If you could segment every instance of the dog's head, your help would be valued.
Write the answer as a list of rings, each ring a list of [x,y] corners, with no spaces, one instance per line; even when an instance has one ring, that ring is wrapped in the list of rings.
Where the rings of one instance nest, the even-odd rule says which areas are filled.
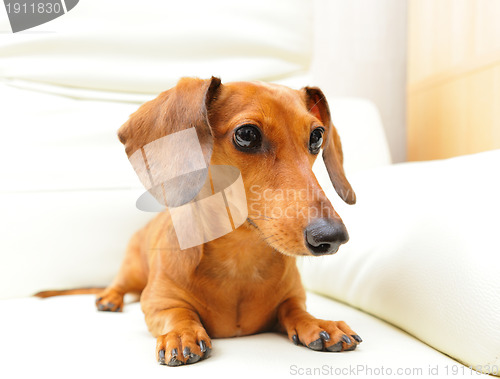
[[[343,158],[340,139],[331,121],[328,103],[320,89],[310,86],[297,91],[283,86],[256,82],[237,82],[222,84],[217,77],[206,80],[184,78],[173,88],[161,94],[155,99],[141,106],[119,130],[118,135],[129,156],[147,144],[172,133],[195,126],[205,161],[215,165],[229,165],[238,168],[241,172],[246,193],[248,208],[248,220],[244,227],[254,229],[270,246],[286,255],[319,255],[335,253],[341,244],[347,242],[348,234],[346,228],[319,185],[312,171],[312,165],[322,149],[325,164],[334,187],[341,198],[350,205],[356,202],[355,194],[345,176],[343,168]]]

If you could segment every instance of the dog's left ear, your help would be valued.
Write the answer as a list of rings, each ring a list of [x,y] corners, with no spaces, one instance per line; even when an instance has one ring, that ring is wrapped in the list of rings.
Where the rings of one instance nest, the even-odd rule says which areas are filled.
[[[213,146],[213,134],[209,125],[208,116],[208,111],[212,102],[221,86],[221,80],[215,76],[210,79],[204,80],[196,78],[181,78],[176,86],[162,93],[156,98],[143,104],[137,111],[132,114],[127,122],[121,126],[118,132],[118,139],[124,144],[126,152],[129,157],[135,152],[149,143],[167,135],[193,127],[195,128],[200,142],[207,165],[209,164]]]
[[[343,167],[343,153],[340,138],[331,120],[330,111],[326,98],[321,90],[316,87],[304,87],[303,90],[305,94],[307,110],[311,113],[323,123],[328,129],[328,133],[323,151],[323,159],[333,185],[339,196],[348,204],[354,204],[356,201],[356,196],[352,188],[345,175]]]
[[[176,86],[162,93],[156,98],[142,105],[118,131],[118,138],[124,144],[126,153],[140,180],[157,201],[163,206],[176,207],[191,201],[201,190],[208,176],[208,168],[212,154],[214,141],[209,119],[210,108],[222,86],[219,78],[213,77],[211,79],[185,78],[180,79]]]

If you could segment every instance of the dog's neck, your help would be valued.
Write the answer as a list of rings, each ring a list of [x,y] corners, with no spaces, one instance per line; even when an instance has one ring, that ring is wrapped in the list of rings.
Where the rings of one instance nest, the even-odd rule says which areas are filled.
[[[295,258],[283,255],[267,244],[260,235],[259,231],[249,224],[245,223],[233,232],[205,244],[203,248],[203,254],[200,262],[199,267],[209,266],[213,267],[212,262],[218,262],[218,274],[228,277],[250,277],[255,280],[264,279],[272,272],[275,276],[276,270],[283,272],[287,270],[290,265],[295,265]]]

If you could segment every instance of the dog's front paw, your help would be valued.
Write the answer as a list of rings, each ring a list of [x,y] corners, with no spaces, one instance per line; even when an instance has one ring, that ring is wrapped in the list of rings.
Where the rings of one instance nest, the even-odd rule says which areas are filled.
[[[289,337],[296,345],[301,344],[313,350],[334,352],[349,351],[356,349],[357,345],[363,341],[344,321],[328,321],[317,319],[307,319],[302,321],[298,321],[294,327],[287,331]]]
[[[156,356],[158,362],[163,365],[176,366],[195,363],[208,357],[211,351],[211,341],[204,329],[201,328],[197,331],[187,331],[179,332],[173,331],[161,336],[157,337]]]

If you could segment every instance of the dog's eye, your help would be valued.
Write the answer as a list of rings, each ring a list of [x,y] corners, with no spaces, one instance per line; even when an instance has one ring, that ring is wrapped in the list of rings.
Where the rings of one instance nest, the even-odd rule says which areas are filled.
[[[236,146],[245,149],[252,150],[256,149],[260,147],[262,138],[261,139],[261,134],[257,127],[253,125],[243,125],[235,131],[233,139]]]
[[[309,149],[312,154],[318,154],[323,142],[323,137],[324,129],[322,128],[316,128],[311,132],[309,144]]]

